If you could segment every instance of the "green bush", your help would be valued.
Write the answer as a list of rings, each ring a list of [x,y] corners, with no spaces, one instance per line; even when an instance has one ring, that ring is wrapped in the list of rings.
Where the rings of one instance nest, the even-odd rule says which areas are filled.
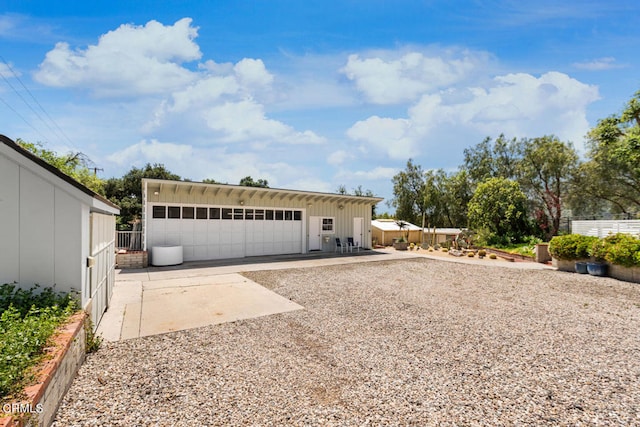
[[[77,305],[75,299],[70,295],[57,293],[51,288],[44,288],[41,292],[37,292],[37,285],[28,291],[17,289],[15,284],[0,285],[0,395],[4,403],[6,397],[16,393],[31,379],[30,368],[37,364],[43,354],[43,351],[56,328],[77,311]]]
[[[629,267],[640,266],[640,239],[636,237],[626,234],[619,233],[607,237],[593,246],[592,250],[595,257],[605,260],[613,264]]]
[[[596,237],[579,235],[575,234],[568,234],[570,235],[556,236],[552,238],[549,244],[549,253],[555,258],[565,260],[573,260],[589,258],[592,254],[594,245],[600,240]]]

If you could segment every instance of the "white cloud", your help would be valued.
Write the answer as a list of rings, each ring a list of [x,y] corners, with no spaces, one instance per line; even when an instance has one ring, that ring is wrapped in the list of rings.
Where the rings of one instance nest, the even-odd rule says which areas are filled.
[[[273,81],[273,75],[267,71],[265,66],[262,60],[256,59],[244,58],[234,66],[234,70],[240,85],[248,89],[255,88],[260,89],[269,86]]]
[[[624,66],[616,63],[615,58],[611,57],[604,57],[590,61],[574,63],[573,64],[574,67],[580,69],[592,71],[599,71],[612,69],[623,68]]]
[[[0,63],[0,77],[9,78],[15,77],[14,76],[14,71],[18,77],[21,74],[17,71],[15,69],[10,63],[8,65],[4,63]]]
[[[355,140],[363,143],[362,150],[367,152],[369,147],[384,152],[392,159],[404,159],[414,156],[416,153],[417,138],[413,138],[411,134],[412,122],[406,119],[400,119],[382,118],[377,116],[373,116],[365,120],[356,122],[347,132],[347,136]]]
[[[142,140],[137,143],[112,153],[105,158],[112,166],[126,173],[132,166],[141,167],[148,163],[156,163],[163,164],[172,172],[186,178],[198,181],[208,178],[224,183],[236,184],[244,177],[251,176],[255,179],[266,179],[271,187],[281,187],[305,190],[323,188],[328,188],[328,183],[316,178],[313,173],[305,163],[293,164],[269,158],[259,151],[251,151],[231,152],[227,147],[217,146],[209,147],[152,140]],[[313,187],[305,187],[303,183],[313,183]]]
[[[408,117],[404,119],[381,118],[374,116],[354,124],[346,133],[350,138],[362,142],[365,147],[371,147],[388,154],[391,158],[398,159],[414,157],[426,149],[442,151],[442,136],[459,134],[466,129],[484,136],[496,136],[503,133],[511,137],[532,137],[553,134],[564,140],[581,143],[590,126],[585,115],[587,106],[598,98],[598,88],[580,82],[562,73],[550,72],[537,77],[527,74],[511,74],[495,77],[489,87],[473,87],[464,90],[465,96],[450,96],[449,92],[425,95],[408,110]],[[460,141],[463,147],[469,141]]]
[[[233,142],[261,142],[265,141],[292,144],[310,144],[323,143],[324,139],[310,131],[298,132],[289,126],[279,121],[268,119],[265,114],[263,106],[251,100],[246,100],[237,102],[229,102],[209,108],[203,115],[209,128],[220,133],[219,141],[228,143]]]
[[[487,55],[477,52],[473,53],[469,51],[442,51],[436,56],[429,56],[421,52],[410,51],[405,53],[384,51],[373,53],[374,57],[362,58],[358,54],[350,55],[347,62],[342,71],[370,101],[376,104],[392,104],[413,101],[418,98],[421,94],[452,85],[464,80],[480,65],[487,62]]]
[[[183,18],[173,25],[165,26],[156,21],[150,21],[144,26],[122,25],[117,29],[109,32],[100,37],[97,45],[92,45],[84,49],[72,50],[68,43],[62,42],[56,44],[55,48],[47,53],[34,76],[36,80],[43,84],[56,87],[77,87],[86,88],[100,96],[132,96],[161,93],[181,87],[195,79],[194,74],[179,63],[197,60],[201,57],[200,49],[194,40],[197,36],[197,28],[191,26],[191,18]]]
[[[169,143],[163,143],[156,140],[147,141],[143,140],[108,156],[107,160],[120,166],[127,165],[141,166],[149,162],[154,163],[164,163],[170,161],[171,163],[180,162],[193,157],[193,148],[189,145],[185,145]]]
[[[391,180],[392,177],[398,173],[398,171],[396,168],[384,167],[376,167],[370,170],[358,171],[351,171],[343,170],[336,176],[341,179],[360,180],[372,181],[375,180]]]
[[[339,165],[343,163],[348,159],[352,157],[353,157],[350,153],[344,150],[337,150],[330,154],[327,158],[327,163],[328,163],[335,166]]]

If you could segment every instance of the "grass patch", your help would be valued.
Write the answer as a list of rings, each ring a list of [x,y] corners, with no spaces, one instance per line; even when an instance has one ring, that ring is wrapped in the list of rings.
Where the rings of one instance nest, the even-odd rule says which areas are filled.
[[[37,285],[28,290],[19,289],[15,284],[5,284],[0,286],[0,397],[3,402],[8,398],[20,392],[33,378],[32,368],[43,358],[44,351],[57,327],[64,323],[71,315],[78,311],[78,303],[72,294],[57,293],[51,288],[41,288]]]
[[[505,245],[497,246],[491,246],[492,248],[504,251],[513,254],[517,254],[535,258],[535,245],[542,242],[540,239],[530,238],[527,242],[523,243]]]

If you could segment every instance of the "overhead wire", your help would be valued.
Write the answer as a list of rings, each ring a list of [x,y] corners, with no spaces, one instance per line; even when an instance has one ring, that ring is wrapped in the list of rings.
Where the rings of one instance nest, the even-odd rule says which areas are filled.
[[[0,60],[7,68],[24,89],[46,117],[48,118],[49,122],[42,117],[42,116],[22,95],[6,77],[2,72],[0,75],[5,82],[22,101],[37,117],[57,138],[66,140],[76,151],[80,151],[70,138],[66,134],[54,119],[48,113],[30,90],[26,86],[15,71],[2,55],[0,55]],[[20,114],[4,100],[1,101],[7,106],[26,123],[46,140],[47,138],[30,123]],[[52,123],[56,130],[51,125]]]

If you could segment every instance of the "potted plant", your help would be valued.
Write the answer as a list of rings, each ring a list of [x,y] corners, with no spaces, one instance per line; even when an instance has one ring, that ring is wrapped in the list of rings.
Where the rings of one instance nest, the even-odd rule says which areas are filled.
[[[593,260],[594,261],[587,262],[587,271],[590,275],[597,276],[607,276],[608,265],[606,264],[607,244],[608,243],[607,239],[599,239],[592,243],[590,250],[590,254]]]
[[[397,239],[394,243],[394,248],[397,250],[407,250],[408,246],[408,241],[407,237],[403,233],[400,238]],[[397,220],[399,221],[395,221],[397,226],[398,226],[401,233],[402,233],[405,228],[408,228],[408,223],[402,220]]]
[[[393,247],[397,250],[407,250],[409,245],[407,239],[403,236],[394,241]]]

